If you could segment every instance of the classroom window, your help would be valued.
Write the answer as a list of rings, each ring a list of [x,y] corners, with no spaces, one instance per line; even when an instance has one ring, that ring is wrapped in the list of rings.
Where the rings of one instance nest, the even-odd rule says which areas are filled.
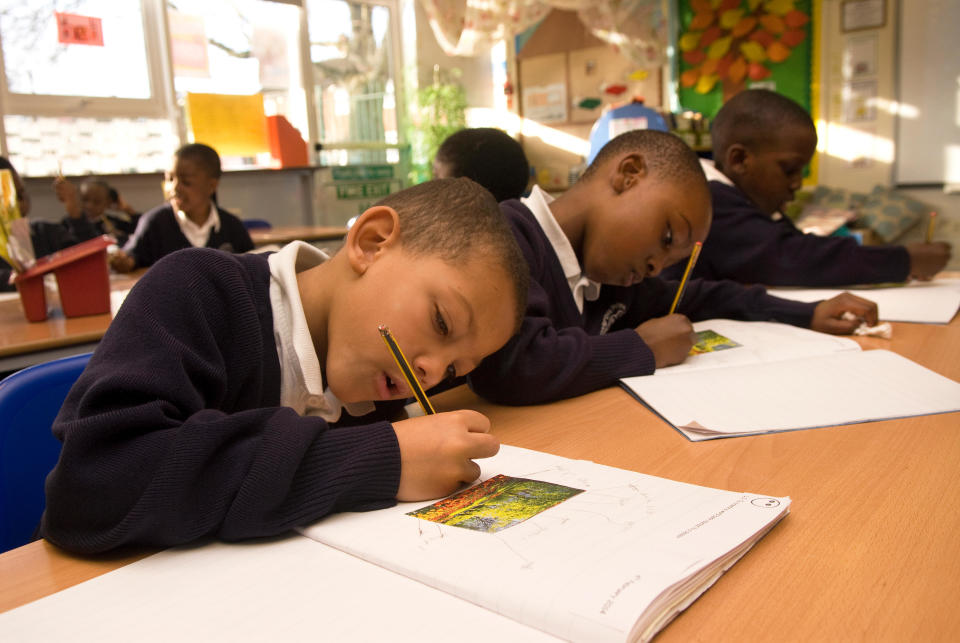
[[[310,46],[309,51],[314,73],[319,137],[324,149],[321,154],[322,163],[332,165],[367,163],[398,162],[399,119],[397,104],[398,55],[396,49],[399,17],[396,4],[341,0],[307,0]]]

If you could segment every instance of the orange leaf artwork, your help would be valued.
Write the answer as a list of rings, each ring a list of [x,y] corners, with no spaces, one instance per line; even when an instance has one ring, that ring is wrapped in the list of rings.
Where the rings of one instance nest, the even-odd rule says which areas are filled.
[[[730,66],[728,73],[728,78],[732,83],[737,84],[743,80],[747,71],[747,63],[743,57],[738,57]]]
[[[786,14],[783,19],[787,27],[795,29],[804,25],[809,21],[809,16],[804,12],[797,10],[793,10]]]
[[[774,36],[765,30],[759,30],[754,32],[749,36],[749,40],[758,43],[765,48],[772,44],[775,40]]]
[[[687,88],[693,87],[696,84],[699,77],[699,69],[695,68],[683,71],[680,78],[681,86]]]
[[[762,26],[768,31],[774,34],[782,33],[786,28],[784,20],[777,15],[769,14],[759,16],[759,20]]]
[[[702,50],[695,50],[682,53],[683,60],[688,64],[692,66],[696,66],[702,62],[706,59],[706,53]]]
[[[721,12],[738,8],[741,4],[741,0],[722,0],[717,8],[717,12]]]
[[[774,42],[767,48],[766,52],[769,59],[773,62],[777,63],[785,61],[790,56],[791,50],[787,46],[780,42]]]
[[[785,32],[780,36],[780,42],[792,48],[797,46],[805,40],[806,36],[806,32],[801,29],[793,29]]]
[[[757,18],[753,16],[746,16],[741,19],[733,28],[730,34],[736,38],[744,36],[753,30],[757,23]]]
[[[691,0],[690,5],[692,9],[696,12],[704,12],[713,10],[710,0]]]
[[[700,68],[701,74],[704,75],[709,75],[713,74],[717,72],[719,61],[718,59],[707,59]]]
[[[722,34],[722,29],[715,25],[705,30],[701,36],[699,43],[701,47],[707,47],[720,37]]]
[[[691,30],[701,30],[705,29],[713,23],[714,16],[713,12],[702,12],[694,15],[693,19],[692,19],[688,28]]]
[[[771,71],[761,63],[750,63],[748,67],[748,74],[751,80],[756,81],[764,80],[771,75]]]

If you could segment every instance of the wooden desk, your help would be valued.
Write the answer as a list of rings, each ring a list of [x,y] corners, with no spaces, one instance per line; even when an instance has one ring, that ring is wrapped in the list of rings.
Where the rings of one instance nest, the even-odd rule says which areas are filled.
[[[309,242],[341,240],[345,235],[348,229],[340,227],[310,226],[283,226],[264,229],[255,229],[249,231],[252,240],[257,247],[269,244],[283,244],[296,240],[301,240]]]
[[[103,336],[113,317],[112,313],[68,318],[64,316],[55,296],[48,292],[48,319],[41,322],[26,321],[19,297],[7,298],[0,301],[0,372],[15,370],[60,357],[91,351]],[[141,270],[127,275],[115,275],[111,277],[111,292],[128,291],[145,271]]]
[[[691,443],[618,387],[540,407],[500,407],[481,401],[463,387],[435,397],[437,408],[471,407],[490,415],[497,435],[507,443],[693,483],[732,490],[792,496],[792,513],[659,635],[657,642],[682,641],[960,640],[960,546],[956,537],[960,532],[960,413],[695,443]],[[134,552],[106,558],[80,559],[40,541],[0,555],[0,612],[132,562],[146,553]],[[893,340],[860,339],[865,348],[890,348],[946,376],[960,380],[960,318],[945,326],[894,324]]]

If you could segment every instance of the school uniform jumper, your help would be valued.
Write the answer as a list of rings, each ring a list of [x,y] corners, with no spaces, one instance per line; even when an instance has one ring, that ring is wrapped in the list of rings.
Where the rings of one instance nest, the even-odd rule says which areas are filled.
[[[861,246],[852,237],[824,237],[803,233],[786,217],[775,220],[761,210],[737,187],[712,180],[709,184],[713,206],[713,220],[692,275],[704,279],[731,279],[739,282],[783,286],[829,287],[871,283],[902,282],[908,278],[910,269],[909,255],[903,246]],[[678,279],[686,265],[682,261],[663,272],[664,276]]]
[[[529,266],[531,279],[526,312],[520,331],[503,348],[486,359],[467,377],[471,388],[480,396],[499,403],[520,405],[542,403],[583,394],[617,384],[620,378],[654,373],[655,363],[652,351],[634,330],[641,323],[667,314],[679,283],[650,277],[631,287],[601,286],[597,299],[584,301],[583,314],[579,311],[555,250],[529,208],[517,199],[500,203]],[[715,282],[691,280],[687,285],[678,310],[694,321],[713,318],[727,318],[754,321],[774,320],[805,327],[809,325],[816,304],[790,301],[768,295],[763,287],[747,287],[729,281]]]
[[[125,244],[136,229],[140,215],[128,215],[124,212],[104,212],[103,217],[92,221],[84,214],[79,217],[64,216],[60,223],[64,229],[77,243],[95,238],[105,234],[111,234],[115,236],[119,245]]]
[[[268,259],[263,254],[233,255],[209,249],[187,249],[158,261],[134,286],[80,378],[69,393],[52,429],[63,444],[60,460],[46,481],[47,504],[40,535],[69,550],[86,553],[100,552],[130,543],[169,547],[206,537],[235,540],[279,534],[335,511],[376,509],[394,505],[400,474],[400,449],[390,422],[382,421],[346,428],[281,406],[281,372],[273,326]]]
[[[136,230],[124,246],[124,251],[135,259],[137,267],[150,267],[162,257],[179,249],[190,248],[191,244],[181,229],[171,204],[163,204],[141,215]],[[205,247],[218,249],[234,253],[242,253],[253,249],[254,245],[241,220],[227,211],[216,207],[220,222],[219,229],[212,229]]]

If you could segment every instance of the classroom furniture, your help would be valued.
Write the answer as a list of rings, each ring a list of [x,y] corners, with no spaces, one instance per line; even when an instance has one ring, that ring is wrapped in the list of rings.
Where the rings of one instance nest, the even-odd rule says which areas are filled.
[[[462,386],[432,398],[439,411],[468,406],[490,416],[494,432],[503,442],[701,485],[792,497],[792,512],[657,637],[658,643],[697,640],[735,641],[834,640],[957,640],[960,636],[960,612],[955,608],[960,592],[960,553],[955,536],[960,532],[960,430],[960,414],[955,413],[696,443],[688,441],[618,387],[547,405],[503,408],[480,400]],[[40,540],[0,556],[0,610],[10,609],[147,556],[150,550],[128,550],[101,557],[79,558]],[[893,323],[893,339],[857,338],[863,347],[891,349],[947,377],[960,381],[960,317],[945,325]],[[410,618],[430,618],[410,606]]]
[[[48,318],[41,322],[30,322],[25,318],[19,296],[15,293],[0,294],[0,372],[8,372],[61,357],[92,351],[107,329],[112,319],[112,313],[75,317],[65,317],[55,292],[48,292]],[[126,275],[112,275],[110,285],[112,298],[118,298],[128,291],[145,271],[140,270]]]
[[[0,429],[0,553],[29,542],[38,524],[45,504],[44,485],[45,478],[56,462],[62,445],[51,433],[50,428],[68,392],[85,367],[90,357],[88,353],[63,358],[25,368],[0,381],[0,415],[3,419]]]
[[[258,247],[270,244],[282,245],[295,240],[300,240],[308,242],[327,241],[340,241],[345,235],[348,229],[337,226],[276,226],[265,229],[249,229],[250,235],[254,245]]]
[[[272,228],[272,224],[268,221],[263,219],[243,219],[242,222],[245,229],[249,231],[258,230],[263,230]]]

